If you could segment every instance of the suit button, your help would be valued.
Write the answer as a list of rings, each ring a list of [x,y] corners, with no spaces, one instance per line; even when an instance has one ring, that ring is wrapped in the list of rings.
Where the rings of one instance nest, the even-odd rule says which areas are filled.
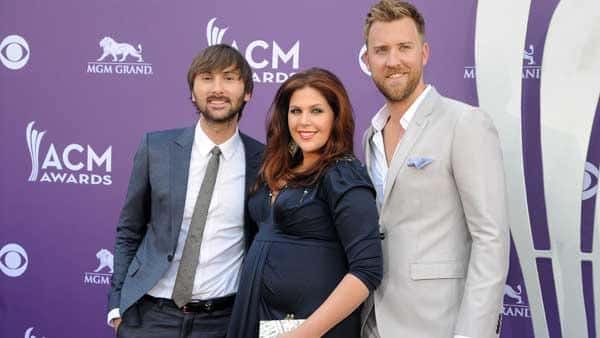
[[[170,263],[173,259],[173,255],[171,254],[170,253],[167,257],[167,258]]]
[[[386,237],[384,232],[380,232],[379,236],[380,238],[380,240],[384,240],[385,238]]]

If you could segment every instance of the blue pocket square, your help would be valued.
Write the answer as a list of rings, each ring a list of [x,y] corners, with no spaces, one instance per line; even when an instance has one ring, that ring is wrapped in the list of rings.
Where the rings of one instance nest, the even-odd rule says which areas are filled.
[[[414,167],[418,169],[422,169],[423,168],[432,162],[433,160],[432,158],[424,157],[412,157],[407,160],[407,165],[410,167]]]

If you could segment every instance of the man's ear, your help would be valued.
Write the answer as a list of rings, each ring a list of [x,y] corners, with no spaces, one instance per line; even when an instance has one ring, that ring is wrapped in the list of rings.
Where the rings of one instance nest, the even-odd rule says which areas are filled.
[[[428,62],[429,57],[430,53],[430,48],[428,43],[426,42],[424,42],[422,48],[422,65],[425,66]]]

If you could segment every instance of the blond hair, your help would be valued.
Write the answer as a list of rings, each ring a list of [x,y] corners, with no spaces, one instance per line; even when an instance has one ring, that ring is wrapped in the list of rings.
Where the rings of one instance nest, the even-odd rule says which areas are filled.
[[[368,43],[368,34],[373,23],[378,21],[383,22],[389,22],[405,18],[410,18],[414,21],[421,39],[424,40],[425,32],[425,25],[424,18],[414,5],[407,2],[395,0],[381,0],[371,7],[365,19],[364,34],[365,43]]]

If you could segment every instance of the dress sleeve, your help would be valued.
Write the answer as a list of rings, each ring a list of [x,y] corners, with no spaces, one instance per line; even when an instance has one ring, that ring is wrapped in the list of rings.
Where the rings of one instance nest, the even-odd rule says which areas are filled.
[[[383,271],[382,252],[381,241],[379,235],[378,216],[375,198],[376,194],[365,168],[357,159],[345,159],[339,161],[325,173],[322,188],[322,192],[329,205],[333,221],[348,261],[349,272],[361,280],[370,291],[376,289],[381,282]]]

